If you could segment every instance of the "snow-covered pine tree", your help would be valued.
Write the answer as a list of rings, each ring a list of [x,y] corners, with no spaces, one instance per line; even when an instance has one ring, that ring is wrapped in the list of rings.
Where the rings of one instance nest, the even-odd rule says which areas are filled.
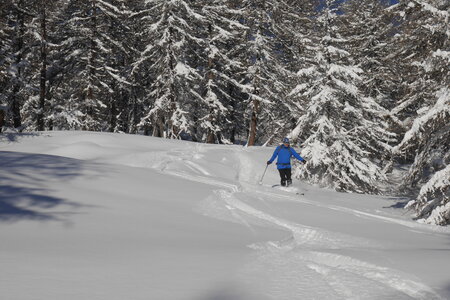
[[[450,71],[448,67],[450,61],[449,24],[449,4],[444,1],[423,0],[419,1],[412,0],[399,3],[393,11],[398,17],[398,25],[399,34],[395,36],[395,42],[401,45],[400,50],[395,53],[395,58],[403,75],[403,92],[397,106],[393,111],[406,133],[400,144],[395,148],[397,157],[406,163],[413,162],[403,179],[402,188],[420,193],[417,199],[407,206],[416,209],[418,218],[437,224],[448,223],[448,218],[437,216],[444,216],[450,210],[442,208],[448,203],[448,180],[440,178],[449,163],[450,125],[450,117],[449,113],[450,99],[448,88],[450,84]]]
[[[2,72],[7,75],[2,80],[2,92],[3,102],[6,103],[4,125],[21,130],[23,129],[22,114],[21,115],[22,106],[32,93],[27,84],[27,74],[30,64],[28,59],[29,51],[29,25],[32,18],[32,14],[28,8],[33,4],[29,1],[25,0],[10,0],[2,3],[2,16],[1,20],[3,37],[2,48],[3,55],[1,61]]]
[[[447,164],[447,167],[435,173],[427,183],[423,185],[416,200],[413,200],[408,203],[406,207],[408,209],[414,209],[417,213],[416,218],[425,223],[437,225],[450,225],[450,219],[450,164]]]
[[[227,130],[229,126],[232,110],[234,98],[233,91],[240,88],[239,79],[235,74],[242,74],[243,65],[234,55],[243,44],[243,38],[246,27],[238,21],[242,16],[242,11],[234,7],[232,1],[218,1],[208,1],[203,7],[203,14],[207,19],[206,53],[207,57],[207,62],[205,75],[204,92],[198,96],[202,103],[198,123],[199,130],[204,132],[205,139],[201,139],[209,143],[221,142],[230,143],[231,137]]]
[[[351,0],[344,3],[343,8],[345,11],[344,16],[348,25],[349,30],[353,31],[354,39],[346,46],[356,61],[363,70],[366,77],[364,82],[361,87],[367,95],[375,99],[384,107],[390,109],[395,106],[395,96],[394,92],[397,88],[400,81],[395,65],[389,60],[391,56],[392,51],[390,43],[390,39],[396,29],[394,22],[394,17],[390,12],[391,10],[381,1],[359,0]]]
[[[400,152],[407,151],[418,148],[416,158],[405,179],[405,183],[412,185],[419,185],[424,182],[418,195],[417,199],[409,202],[406,208],[413,208],[417,213],[417,218],[422,219],[427,223],[442,225],[450,224],[450,88],[444,87],[437,93],[437,100],[434,106],[425,112],[415,120],[412,127],[406,134],[403,140],[398,146],[397,150]]]
[[[301,88],[303,82],[296,73],[301,69],[307,68],[307,61],[312,57],[309,52],[312,41],[309,37],[313,34],[314,26],[313,17],[316,12],[317,1],[308,1],[290,0],[288,1],[272,1],[268,4],[271,8],[269,13],[273,23],[272,33],[274,38],[272,45],[273,61],[272,65],[275,71],[273,75],[276,80],[273,85],[268,87],[276,93],[273,101],[275,109],[266,111],[267,115],[263,120],[267,120],[263,126],[264,135],[262,135],[267,144],[279,141],[293,129],[304,110],[305,103],[296,91],[296,87]],[[268,83],[274,80],[269,78]]]
[[[195,67],[201,65],[204,58],[201,54],[205,48],[205,39],[201,37],[205,33],[207,19],[201,14],[201,3],[181,0],[155,0],[146,2],[144,9],[139,15],[142,21],[142,32],[139,34],[143,40],[141,55],[135,63],[133,72],[147,72],[149,85],[146,94],[146,99],[141,100],[145,106],[145,113],[139,125],[146,133],[150,133],[154,136],[170,138],[181,138],[182,135],[193,136],[192,126],[195,121],[193,112],[197,106],[200,87],[199,83],[203,78],[201,72]]]
[[[144,64],[141,64],[138,69],[135,64],[141,59],[141,52],[147,41],[147,40],[143,35],[144,20],[147,15],[146,5],[145,1],[139,0],[130,0],[126,2],[130,12],[125,23],[126,26],[129,31],[130,40],[128,42],[128,46],[133,50],[128,53],[131,60],[129,67],[131,67],[126,69],[128,81],[132,84],[129,90],[129,94],[128,103],[121,110],[119,120],[118,122],[123,124],[120,130],[130,133],[135,134],[139,132],[139,126],[138,126],[142,119],[147,106],[144,101],[148,95],[148,88],[150,85],[150,80],[152,76]]]
[[[129,85],[121,68],[124,64],[122,58],[126,56],[127,35],[123,35],[127,31],[123,29],[125,16],[127,12],[124,1],[116,0],[91,0],[87,1],[71,0],[66,10],[66,19],[62,33],[70,38],[61,42],[60,51],[67,53],[65,61],[61,63],[66,65],[71,71],[55,92],[61,96],[56,106],[55,127],[69,129],[98,130],[112,129],[112,121],[108,122],[108,115],[112,117],[114,98],[124,87]]]
[[[385,64],[393,67],[401,79],[396,90],[396,97],[398,101],[392,111],[392,115],[396,122],[396,126],[402,129],[402,135],[408,130],[417,116],[417,112],[424,108],[431,107],[435,102],[437,91],[448,83],[449,71],[446,67],[449,63],[449,19],[448,4],[440,0],[404,0],[388,9],[395,18],[396,25],[396,33],[389,42],[391,54]],[[414,160],[414,152],[404,153],[403,161]]]
[[[129,132],[130,128],[133,99],[134,87],[131,76],[131,66],[137,55],[137,50],[135,46],[135,41],[136,37],[133,30],[133,20],[129,17],[132,13],[132,8],[138,1],[124,1],[116,0],[110,3],[114,5],[113,11],[108,13],[109,27],[107,40],[110,44],[111,51],[109,63],[107,69],[110,79],[110,86],[113,91],[107,103],[108,117],[108,131],[115,132]]]
[[[296,126],[298,121],[305,112],[305,110],[311,98],[304,93],[316,79],[313,71],[317,64],[316,56],[318,48],[316,44],[321,43],[317,33],[316,22],[318,16],[317,1],[297,1],[293,0],[285,3],[293,8],[286,14],[279,16],[280,21],[283,25],[283,30],[279,30],[289,49],[290,57],[288,58],[289,70],[295,72],[294,76],[285,79],[290,80],[289,85],[292,87],[282,103],[287,109],[287,117],[280,122],[283,129],[275,133],[279,140],[284,136],[288,135]],[[292,142],[298,143],[298,136],[292,136]]]
[[[38,110],[36,124],[37,122],[37,130],[42,131],[45,129],[44,124],[45,104],[47,96],[47,67],[48,63],[47,59],[48,53],[48,32],[49,13],[49,9],[50,1],[40,0],[42,1],[37,1],[37,13],[38,11],[37,17],[35,21],[37,26],[40,29],[36,31],[34,36],[38,38],[39,52],[39,59],[38,59],[40,67],[39,68],[39,98],[37,110]]]
[[[386,12],[386,5],[381,1],[351,0],[344,3],[341,7],[345,21],[346,30],[351,33],[348,43],[344,44],[344,49],[348,51],[356,64],[363,70],[359,87],[366,99],[363,100],[369,113],[365,113],[364,118],[369,119],[379,125],[380,130],[376,130],[365,137],[368,143],[366,147],[370,154],[370,159],[381,160],[380,165],[388,164],[386,170],[390,170],[392,155],[392,146],[398,143],[398,137],[392,130],[392,125],[396,123],[396,118],[391,115],[390,111],[395,105],[395,94],[392,92],[396,90],[399,79],[392,64],[386,62],[386,57],[389,57],[390,51],[388,44],[394,26],[391,15]]]
[[[29,54],[28,53],[29,66],[27,75],[27,80],[32,93],[25,102],[22,109],[23,121],[26,124],[27,130],[36,130],[40,131],[51,128],[52,120],[51,107],[50,103],[51,97],[50,91],[52,86],[49,79],[54,75],[55,63],[54,58],[55,42],[58,42],[57,31],[59,19],[58,17],[67,5],[67,1],[63,0],[53,1],[43,0],[34,1],[27,6],[31,19],[28,28],[28,33],[27,37]]]
[[[403,186],[407,189],[415,189],[421,186],[425,183],[438,171],[446,167],[450,162],[450,93],[449,88],[445,87],[440,90],[436,93],[436,100],[433,106],[417,111],[419,115],[414,121],[409,131],[407,131],[401,143],[394,148],[395,152],[397,156],[402,157],[415,156],[414,161],[403,179]]]
[[[223,75],[229,74],[229,78],[225,80],[228,85],[228,89],[227,94],[231,96],[228,101],[225,101],[226,106],[229,111],[228,118],[230,122],[222,125],[226,134],[228,140],[232,143],[245,143],[248,136],[248,120],[246,112],[248,97],[246,79],[248,64],[247,57],[247,33],[249,29],[246,24],[246,17],[245,3],[240,0],[227,0],[227,7],[231,10],[223,15],[225,19],[234,22],[238,22],[242,27],[234,23],[232,26],[237,28],[232,30],[233,36],[229,44],[223,44],[222,52],[226,52],[228,57],[233,63]]]
[[[8,29],[6,21],[8,18],[7,6],[9,1],[5,1],[0,4],[0,20],[2,20],[0,23],[0,134],[5,124],[6,104],[6,96],[5,92],[8,84],[7,59],[7,55],[11,52],[11,47],[10,40],[8,36]]]
[[[380,166],[372,160],[376,149],[375,145],[386,136],[386,131],[376,118],[376,114],[380,108],[373,98],[367,97],[360,88],[364,79],[363,71],[355,62],[346,47],[354,37],[344,22],[344,16],[338,12],[339,7],[330,0],[326,0],[324,7],[320,11],[320,15],[317,21],[320,26],[317,30],[316,55],[314,64],[305,71],[299,72],[308,78],[305,86],[296,90],[304,97],[309,98],[309,103],[305,113],[299,120],[297,127],[293,130],[291,137],[302,140],[305,148],[303,152],[308,161],[305,168],[295,175],[311,182],[326,186],[332,187],[340,191],[378,193],[379,189],[379,182],[385,180],[384,176],[380,171]]]
[[[248,94],[248,99],[246,99],[249,130],[247,145],[251,146],[255,144],[271,137],[271,132],[264,127],[269,125],[274,122],[274,116],[273,112],[284,109],[281,104],[288,89],[285,83],[286,77],[291,75],[280,61],[283,55],[278,55],[276,51],[282,51],[282,37],[277,30],[274,18],[274,8],[280,8],[278,1],[266,0],[261,1],[251,0],[243,0],[242,7],[245,11],[244,21],[248,27],[246,52],[244,53],[247,67],[245,79],[244,78],[245,87],[244,92]]]

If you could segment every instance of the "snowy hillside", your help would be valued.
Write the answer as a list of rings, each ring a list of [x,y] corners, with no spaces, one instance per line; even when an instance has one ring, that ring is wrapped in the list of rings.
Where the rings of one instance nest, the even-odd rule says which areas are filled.
[[[450,229],[415,223],[397,204],[407,200],[340,193],[320,189],[297,182],[290,188],[272,188],[278,181],[278,174],[273,165],[269,167],[262,186],[257,183],[274,148],[209,145],[132,135],[82,132],[47,132],[39,134],[0,136],[0,298],[8,300],[55,299],[73,300],[88,299],[114,300],[183,299],[190,300],[343,299],[450,299]]]

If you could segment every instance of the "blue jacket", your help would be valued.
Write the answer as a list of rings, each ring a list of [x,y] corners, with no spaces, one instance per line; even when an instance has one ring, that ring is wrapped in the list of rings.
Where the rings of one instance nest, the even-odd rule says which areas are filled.
[[[277,169],[286,169],[291,168],[291,157],[293,156],[299,160],[304,162],[304,160],[293,148],[284,146],[285,145],[279,145],[275,150],[269,162],[272,163],[278,155],[277,165]]]

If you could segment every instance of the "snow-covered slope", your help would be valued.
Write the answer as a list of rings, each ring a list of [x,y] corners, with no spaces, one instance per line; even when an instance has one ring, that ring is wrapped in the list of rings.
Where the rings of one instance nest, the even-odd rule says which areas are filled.
[[[273,165],[269,167],[262,186],[257,183],[274,148],[245,148],[237,146],[208,145],[131,135],[79,132],[49,132],[36,135],[0,136],[0,298],[8,300],[55,299],[118,299],[189,299],[202,300],[225,299],[241,300],[256,299],[450,299],[450,229],[414,223],[401,209],[395,208],[400,199],[338,193],[295,182],[293,187],[280,189],[270,187],[278,181],[278,175]]]

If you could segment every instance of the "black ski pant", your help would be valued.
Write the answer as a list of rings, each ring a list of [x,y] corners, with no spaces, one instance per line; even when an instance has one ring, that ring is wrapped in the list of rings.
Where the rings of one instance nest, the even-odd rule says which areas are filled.
[[[287,168],[283,169],[278,169],[278,170],[280,174],[281,180],[281,185],[285,187],[287,182],[289,186],[292,182],[291,175],[291,168]]]

